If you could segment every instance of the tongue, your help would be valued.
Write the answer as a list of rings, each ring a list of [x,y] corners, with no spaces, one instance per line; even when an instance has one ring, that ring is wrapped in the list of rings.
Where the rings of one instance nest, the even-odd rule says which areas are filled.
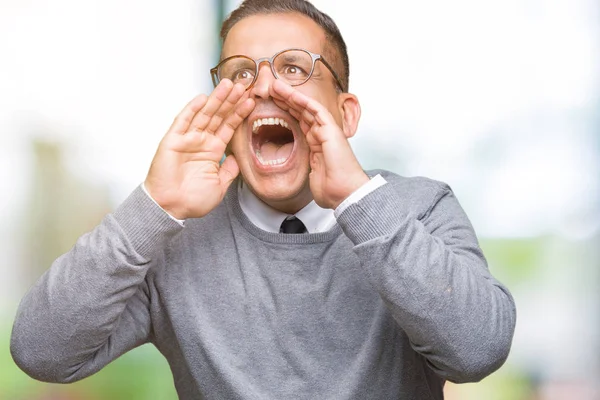
[[[288,143],[281,145],[271,142],[267,142],[261,146],[260,152],[261,156],[264,161],[268,161],[282,159],[287,159],[290,155],[292,151],[293,147],[293,143]]]

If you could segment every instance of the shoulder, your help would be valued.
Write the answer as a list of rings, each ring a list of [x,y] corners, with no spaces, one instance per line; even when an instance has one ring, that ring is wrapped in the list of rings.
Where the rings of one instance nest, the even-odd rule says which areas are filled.
[[[394,194],[389,198],[393,198],[397,205],[407,210],[419,219],[426,218],[439,203],[444,199],[452,202],[456,202],[455,197],[449,185],[443,182],[425,177],[407,177],[385,170],[370,170],[365,172],[371,177],[381,175],[389,185],[387,190]]]
[[[446,183],[425,177],[418,176],[414,177],[405,177],[389,171],[380,169],[365,171],[369,177],[373,177],[379,174],[397,191],[411,197],[418,196],[435,197],[435,196],[446,193],[451,192],[450,186]]]

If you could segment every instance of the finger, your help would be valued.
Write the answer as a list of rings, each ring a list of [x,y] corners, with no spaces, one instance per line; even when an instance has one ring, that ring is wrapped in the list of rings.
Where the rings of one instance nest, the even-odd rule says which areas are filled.
[[[306,97],[306,96],[302,94],[293,87],[281,81],[274,81],[270,88],[270,93],[273,98],[285,103],[289,107],[293,108],[299,111],[306,108],[306,106],[298,102],[298,95]]]
[[[292,101],[292,96],[295,91],[293,87],[283,82],[275,80],[270,87],[269,91],[271,96],[274,100],[277,105],[288,111],[291,108],[301,111],[297,105]]]
[[[221,124],[223,120],[230,112],[234,108],[238,102],[242,97],[246,89],[244,85],[239,84],[235,84],[231,92],[212,118],[210,120],[206,130],[211,133],[215,133]]]
[[[290,106],[284,101],[277,98],[273,98],[274,103],[280,108],[285,111],[289,111],[290,110]]]
[[[301,129],[304,133],[308,133],[311,127],[315,122],[315,118],[308,110],[299,111],[293,108],[286,109],[300,124]]]
[[[285,111],[286,111],[301,123],[304,122],[309,125],[314,124],[315,120],[314,116],[306,109],[301,109],[298,107],[294,108],[290,107],[287,103],[280,100],[274,99],[274,103],[280,108]],[[306,132],[306,130],[302,129]]]
[[[313,114],[309,111],[305,109],[299,114],[299,121],[303,121],[309,125],[313,125],[318,122]]]
[[[305,110],[304,111],[300,111],[294,108],[292,108],[286,103],[282,101],[278,100],[274,100],[275,104],[280,108],[285,111],[286,111],[300,123],[301,130],[306,134],[310,128],[310,126],[314,121],[314,117],[310,113]]]
[[[289,112],[292,116],[298,120],[305,119],[309,123],[314,123],[314,117],[311,112],[306,109],[299,106],[291,100],[289,103],[283,100],[279,100],[274,98],[274,103],[280,108],[285,111]]]
[[[233,155],[228,155],[225,159],[221,165],[218,173],[221,183],[222,193],[225,193],[227,189],[230,185],[233,180],[238,176],[239,172],[239,167]]]
[[[234,132],[253,110],[256,104],[253,99],[248,98],[236,107],[233,112],[228,115],[215,133],[225,144],[229,143]]]
[[[286,111],[296,119],[298,120],[301,116],[301,112],[289,107],[286,109],[280,106],[284,111]]]
[[[299,121],[304,120],[309,124],[314,123],[315,119],[311,111],[297,101],[297,95],[310,99],[289,85],[282,82],[278,85],[278,90],[272,90],[272,96],[276,104],[285,111],[287,111]]]
[[[317,128],[316,126],[309,124],[303,120],[300,120],[300,127],[303,133],[304,132],[307,136],[311,131],[312,130],[316,130]]]
[[[204,130],[207,126],[210,120],[221,106],[227,99],[234,86],[232,82],[227,79],[223,79],[217,86],[210,95],[205,105],[196,114],[191,121],[189,130],[195,129],[198,130]]]
[[[197,96],[188,103],[180,113],[174,120],[168,132],[171,133],[176,133],[183,134],[189,130],[190,123],[194,117],[205,105],[208,100],[208,96],[202,94]]]
[[[289,112],[298,122],[300,126],[300,128],[304,134],[308,134],[311,129],[312,125],[312,122],[310,122],[307,118],[303,118],[303,114],[295,110],[291,109],[290,108]],[[313,119],[312,115],[310,120],[314,122],[314,117]]]
[[[332,115],[322,104],[300,92],[289,85],[276,79],[270,87],[272,97],[283,101],[292,108],[303,113],[306,111],[314,116],[317,122],[322,125],[331,123],[335,123]],[[307,118],[309,114],[302,116]]]
[[[312,171],[313,170],[321,169],[324,164],[323,159],[323,153],[321,152],[311,152],[311,154],[309,160]]]

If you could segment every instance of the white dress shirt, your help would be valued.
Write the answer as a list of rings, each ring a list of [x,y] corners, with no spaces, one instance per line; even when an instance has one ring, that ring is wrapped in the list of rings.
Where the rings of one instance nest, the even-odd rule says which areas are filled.
[[[357,202],[365,196],[381,186],[387,183],[381,175],[376,175],[354,192],[334,210],[321,208],[314,200],[300,210],[295,214],[289,214],[278,211],[269,206],[261,200],[240,180],[237,188],[240,205],[244,213],[254,225],[268,232],[279,233],[280,226],[284,219],[292,215],[294,215],[304,223],[308,233],[313,233],[324,232],[332,228],[336,223],[336,218],[349,206]],[[169,216],[184,226],[185,220],[181,220],[174,217],[169,214]],[[147,195],[158,205],[155,200],[151,197],[142,182],[142,188]]]

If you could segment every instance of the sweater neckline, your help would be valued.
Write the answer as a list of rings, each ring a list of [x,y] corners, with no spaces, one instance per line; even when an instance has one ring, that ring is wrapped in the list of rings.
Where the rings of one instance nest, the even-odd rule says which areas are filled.
[[[234,217],[250,234],[263,241],[267,242],[283,244],[307,244],[322,243],[331,241],[337,237],[342,233],[341,227],[337,224],[327,231],[315,233],[295,234],[288,234],[274,233],[262,230],[252,223],[242,210],[239,201],[237,187],[239,183],[236,179],[227,190],[226,201],[228,210]]]

